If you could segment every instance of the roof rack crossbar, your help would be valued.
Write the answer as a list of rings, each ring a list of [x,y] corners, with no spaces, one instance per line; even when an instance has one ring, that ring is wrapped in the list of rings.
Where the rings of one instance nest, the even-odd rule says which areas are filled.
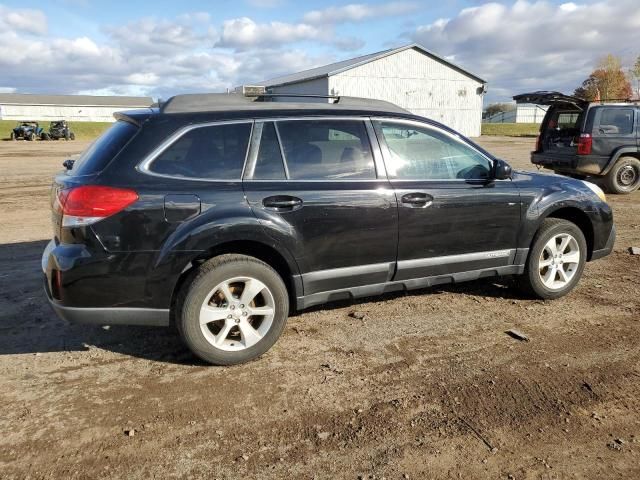
[[[337,95],[331,95],[309,94],[285,93],[266,93],[257,95],[258,98],[262,97],[269,98],[286,97],[297,98],[310,98],[329,99],[333,99],[338,101],[341,97]]]

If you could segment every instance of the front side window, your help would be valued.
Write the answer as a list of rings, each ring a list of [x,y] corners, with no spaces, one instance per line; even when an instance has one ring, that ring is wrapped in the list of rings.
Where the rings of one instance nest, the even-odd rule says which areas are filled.
[[[634,120],[632,108],[603,108],[601,112],[599,125],[595,132],[612,135],[621,134],[631,134],[633,131],[633,122]]]
[[[240,180],[251,132],[251,123],[239,123],[237,124],[226,124],[194,128],[185,133],[166,149],[151,163],[149,170],[154,173],[180,177],[220,180]]]
[[[373,157],[365,123],[358,120],[297,120],[293,121],[280,121],[276,123],[281,140],[290,180],[334,180],[375,179],[376,175]]]
[[[385,161],[386,166],[389,177],[399,179],[434,180],[473,179],[486,179],[490,177],[492,165],[490,160],[466,144],[436,129],[392,122],[378,121],[377,126],[388,148],[389,154]]]

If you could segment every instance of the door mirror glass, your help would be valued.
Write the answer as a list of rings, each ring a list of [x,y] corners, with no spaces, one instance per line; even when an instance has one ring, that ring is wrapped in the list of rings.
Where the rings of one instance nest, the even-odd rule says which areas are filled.
[[[502,180],[511,179],[512,175],[512,167],[506,162],[504,160],[496,159],[494,167],[494,178],[497,180]]]

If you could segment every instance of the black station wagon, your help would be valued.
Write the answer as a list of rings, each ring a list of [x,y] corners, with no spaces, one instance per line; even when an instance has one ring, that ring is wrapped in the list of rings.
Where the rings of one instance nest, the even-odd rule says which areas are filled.
[[[593,184],[560,176],[512,171],[507,164],[449,128],[385,102],[344,97],[313,99],[264,95],[251,99],[238,94],[177,95],[156,108],[117,114],[117,122],[75,161],[65,161],[66,171],[57,176],[52,188],[53,237],[42,258],[46,292],[58,316],[79,323],[176,326],[189,349],[207,362],[226,365],[248,361],[268,351],[283,331],[289,312],[327,302],[503,275],[516,275],[527,293],[547,300],[567,294],[578,282],[586,262],[611,253],[615,236],[612,213],[601,190]]]

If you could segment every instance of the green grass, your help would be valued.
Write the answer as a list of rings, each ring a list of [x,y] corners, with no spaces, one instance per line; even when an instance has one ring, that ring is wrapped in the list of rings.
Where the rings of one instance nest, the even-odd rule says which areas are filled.
[[[539,132],[540,125],[533,123],[483,123],[481,130],[482,135],[525,137],[536,137]]]
[[[71,129],[74,133],[77,140],[94,140],[113,124],[109,122],[69,122]],[[17,124],[18,122],[14,120],[0,120],[0,139],[9,139],[11,131]],[[45,131],[48,131],[50,122],[46,121],[38,122],[43,127]]]

